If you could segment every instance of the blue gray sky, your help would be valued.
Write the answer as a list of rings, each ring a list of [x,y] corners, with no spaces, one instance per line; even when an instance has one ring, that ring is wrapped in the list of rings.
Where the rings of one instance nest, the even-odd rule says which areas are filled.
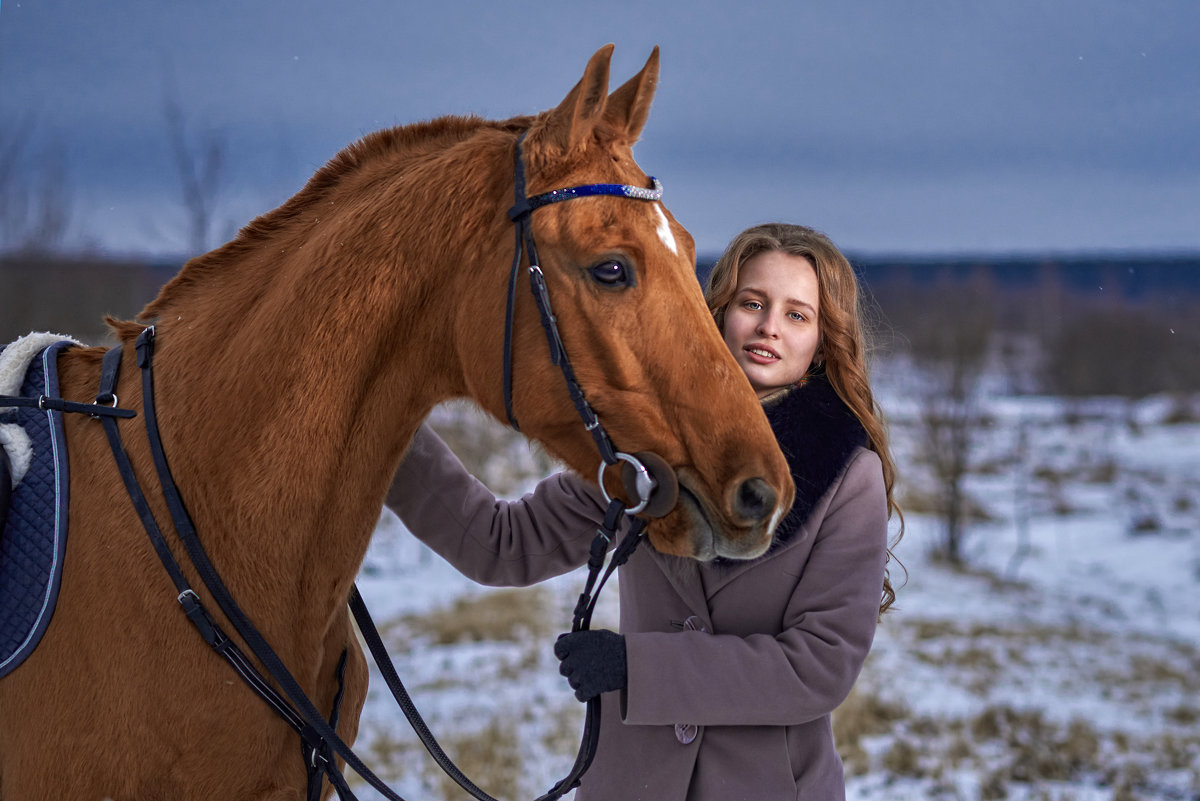
[[[715,2],[703,0],[514,3],[377,0],[211,0],[182,4],[153,0],[0,0],[0,127],[32,126],[22,168],[33,171],[49,156],[62,161],[71,191],[71,241],[121,252],[179,253],[186,243],[179,183],[166,140],[165,103],[177,102],[195,135],[222,138],[228,155],[218,211],[226,232],[283,201],[340,148],[371,130],[457,112],[499,118],[551,108],[576,81],[592,51],[615,42],[613,87],[640,68],[655,43],[662,48],[661,84],[649,123],[634,154],[667,187],[665,201],[706,253],[714,253],[746,225],[770,219],[804,222],[826,231],[846,250],[862,254],[1001,254],[1200,250],[1200,3],[1189,0],[828,1]]]

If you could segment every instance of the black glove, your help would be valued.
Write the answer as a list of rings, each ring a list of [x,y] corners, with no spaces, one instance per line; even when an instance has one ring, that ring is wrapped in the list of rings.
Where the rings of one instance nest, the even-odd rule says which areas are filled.
[[[627,670],[625,637],[609,630],[589,630],[560,635],[554,646],[555,655],[560,661],[559,673],[566,677],[578,700],[586,702],[602,693],[625,688],[627,684]]]

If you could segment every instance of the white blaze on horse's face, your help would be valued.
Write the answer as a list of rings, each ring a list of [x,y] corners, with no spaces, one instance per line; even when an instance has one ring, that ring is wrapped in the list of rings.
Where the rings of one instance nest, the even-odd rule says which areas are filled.
[[[658,223],[656,227],[657,234],[673,255],[678,255],[678,248],[676,240],[671,230],[669,222],[659,202],[654,202],[653,207],[658,219]]]

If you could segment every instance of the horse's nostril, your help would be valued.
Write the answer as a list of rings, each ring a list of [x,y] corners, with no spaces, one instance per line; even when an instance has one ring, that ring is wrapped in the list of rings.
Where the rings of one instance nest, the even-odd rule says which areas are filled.
[[[776,503],[776,495],[774,491],[763,479],[755,477],[744,481],[738,488],[735,496],[734,513],[742,519],[753,521],[764,520],[773,510]]]

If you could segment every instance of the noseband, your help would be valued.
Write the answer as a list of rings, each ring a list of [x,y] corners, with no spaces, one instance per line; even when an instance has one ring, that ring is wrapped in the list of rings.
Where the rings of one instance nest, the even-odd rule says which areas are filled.
[[[604,468],[623,461],[632,468],[638,500],[636,505],[625,511],[631,515],[643,511],[649,502],[656,480],[636,456],[616,451],[606,431],[588,402],[577,380],[564,346],[551,305],[544,275],[541,269],[532,232],[531,217],[533,211],[544,206],[581,197],[608,195],[647,201],[659,201],[663,193],[662,183],[651,176],[651,189],[622,184],[597,183],[554,190],[530,197],[526,193],[522,148],[525,133],[521,134],[514,151],[515,203],[507,214],[515,225],[516,243],[508,287],[506,312],[503,373],[504,402],[507,418],[513,429],[520,431],[513,409],[512,388],[512,361],[514,312],[517,282],[523,253],[527,253],[530,285],[548,343],[552,362],[560,367],[570,396],[585,427],[593,437],[602,459],[600,489],[608,497],[602,479]]]

